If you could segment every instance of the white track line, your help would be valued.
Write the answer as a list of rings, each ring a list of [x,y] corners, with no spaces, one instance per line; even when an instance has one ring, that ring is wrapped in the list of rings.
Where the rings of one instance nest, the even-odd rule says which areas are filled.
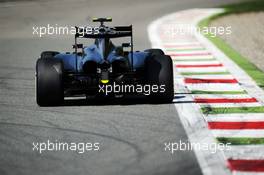
[[[241,172],[235,171],[234,170],[233,175],[249,175],[249,173],[247,172]],[[264,175],[264,173],[256,172],[250,172],[250,175]]]
[[[226,108],[231,107],[246,107],[244,106],[251,107],[258,107],[263,106],[262,104],[255,102],[257,103],[212,103],[204,104],[200,104],[201,107],[212,107],[210,108],[218,107],[222,107]]]
[[[252,98],[250,95],[246,94],[232,95],[234,94],[197,94],[196,96],[196,94],[192,96],[195,98],[219,98],[234,99],[248,98]]]
[[[253,121],[264,121],[264,114],[259,113],[261,114],[255,113],[257,114],[252,113],[254,114],[217,114],[211,115],[211,114],[205,117],[206,121],[211,122],[209,121],[220,122],[224,122],[222,121],[231,122],[241,122],[246,121],[244,122]]]
[[[175,47],[167,47],[166,50],[163,50],[167,53],[168,51],[168,53],[173,52],[181,52],[176,50],[185,50],[183,49],[188,50],[192,50],[199,49],[203,51],[206,50],[208,53],[208,49],[207,51],[206,48],[202,46],[179,46]],[[175,49],[174,51],[172,50]]]
[[[264,130],[262,129],[251,129],[235,130],[230,130],[214,129],[216,130],[211,130],[214,136],[217,137],[256,137],[261,138],[259,137],[264,137]]]
[[[224,67],[210,67],[206,68],[176,68],[178,72],[225,72],[228,70]]]
[[[177,62],[176,66],[177,65],[197,65],[212,64],[222,64],[220,62],[216,60],[211,60],[213,61],[185,61],[187,62],[183,61]]]
[[[217,83],[213,84],[189,84],[187,85],[188,89],[192,90],[196,90],[213,91],[243,91],[243,90],[239,84],[229,84],[225,83],[221,84],[216,84]]]
[[[186,61],[190,60],[194,60],[209,59],[215,59],[215,57],[210,57],[212,56],[208,57],[202,56],[197,57],[199,56],[195,57],[184,57],[184,58],[172,56],[171,58],[173,58],[171,59],[176,61],[179,60],[188,60]]]
[[[163,45],[168,45],[167,49],[168,48],[172,48],[185,47],[192,47],[190,48],[194,47],[189,45],[195,45],[195,47],[200,46],[202,46],[202,44],[196,40],[197,41],[191,42],[185,42],[187,41],[181,42],[177,42],[173,41],[171,44],[171,42],[167,42],[166,44],[166,42],[162,42]],[[153,42],[155,38],[154,37],[156,36],[149,36],[151,41],[152,42]],[[161,44],[160,42],[162,41],[158,41],[157,44],[159,45]],[[158,23],[160,22],[156,21],[154,22]],[[157,37],[156,40],[159,40]],[[150,25],[149,27],[151,27]]]
[[[222,74],[224,75],[218,74],[220,75],[184,75],[185,78],[189,78],[202,79],[234,79],[234,76],[229,74]]]
[[[191,54],[204,53],[208,53],[208,50],[189,50],[185,51],[181,50],[177,51],[178,50],[171,51],[173,50],[167,50],[165,53],[169,55],[172,54]]]
[[[212,55],[206,55],[202,56],[171,56],[172,59],[211,59],[216,58]]]
[[[241,146],[235,145],[237,146],[231,146],[231,150],[229,151],[224,151],[225,155],[229,158],[238,159],[264,159],[264,149],[263,145],[251,145]],[[254,152],[251,150],[255,150]]]

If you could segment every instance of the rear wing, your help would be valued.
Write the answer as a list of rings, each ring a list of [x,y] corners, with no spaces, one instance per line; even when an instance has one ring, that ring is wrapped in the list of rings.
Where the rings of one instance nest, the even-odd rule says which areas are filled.
[[[92,31],[87,32],[86,33],[84,28],[75,27],[76,31],[75,36],[77,38],[111,38],[128,37],[132,37],[132,25],[128,26],[124,26],[106,27],[94,27],[93,26]]]

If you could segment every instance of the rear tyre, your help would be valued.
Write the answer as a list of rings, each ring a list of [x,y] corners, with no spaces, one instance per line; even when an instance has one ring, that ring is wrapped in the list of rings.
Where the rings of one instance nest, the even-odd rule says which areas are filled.
[[[153,55],[164,55],[164,52],[160,49],[148,49],[144,51],[146,52],[150,52],[152,56]]]
[[[152,85],[157,85],[159,86],[159,90],[157,93],[153,93],[153,92],[149,95],[149,99],[153,102],[158,103],[171,103],[174,97],[173,73],[173,66],[171,57],[166,55],[153,55],[153,56],[146,60],[145,66],[146,83]]]
[[[41,58],[45,58],[43,59],[48,58],[52,58],[56,55],[60,53],[59,52],[53,51],[43,51],[41,54]]]
[[[36,100],[38,105],[41,106],[54,106],[61,105],[63,102],[64,98],[63,79],[63,65],[62,61],[55,59],[57,58],[53,58],[51,59],[38,59],[36,66]]]

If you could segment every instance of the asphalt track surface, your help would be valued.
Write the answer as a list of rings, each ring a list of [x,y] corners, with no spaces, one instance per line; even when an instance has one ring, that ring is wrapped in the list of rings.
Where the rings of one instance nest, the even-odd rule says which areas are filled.
[[[92,17],[112,16],[114,25],[125,25],[134,24],[135,47],[139,50],[150,48],[147,32],[147,27],[150,22],[163,15],[180,10],[199,7],[212,7],[224,2],[216,0],[174,0],[162,1],[152,0],[146,1],[132,0],[84,1],[80,0],[74,1],[62,0],[64,1],[16,1],[9,3],[0,3],[0,85],[0,174],[54,174],[106,174],[121,175],[132,174],[143,174],[147,175],[160,174],[202,174],[194,154],[190,151],[180,151],[172,155],[164,150],[164,142],[187,142],[187,136],[178,117],[174,104],[143,104],[113,102],[103,102],[85,105],[80,103],[69,103],[65,106],[59,107],[38,107],[35,101],[35,62],[42,50],[52,50],[65,51],[70,50],[73,40],[72,36],[64,36],[39,38],[32,35],[32,26],[38,26],[50,24],[69,25],[84,25]],[[69,151],[48,151],[40,154],[36,151],[32,151],[32,142],[47,142],[47,140],[65,142],[100,142],[100,151],[92,151],[81,154]]]

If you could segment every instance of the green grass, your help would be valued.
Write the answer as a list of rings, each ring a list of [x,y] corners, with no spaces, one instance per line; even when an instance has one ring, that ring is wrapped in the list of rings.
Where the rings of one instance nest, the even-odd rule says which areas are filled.
[[[230,143],[232,145],[249,145],[264,144],[264,138],[256,138],[240,137],[230,137],[232,138],[224,137],[220,137],[216,138],[218,142],[225,144]]]
[[[203,113],[207,115],[210,114],[218,114],[235,113],[264,113],[264,106],[259,106],[255,107],[202,107],[201,109]]]
[[[256,82],[258,86],[264,89],[264,72],[235,50],[219,37],[214,37],[213,34],[204,34],[205,38],[206,37],[220,49],[224,53],[231,59],[239,66]],[[240,13],[256,11],[264,11],[264,1],[260,0],[256,1],[253,1],[239,4],[235,4],[223,6],[225,10],[223,13],[215,15],[201,21],[198,25],[201,28],[209,26],[210,22],[215,19],[220,17],[226,15],[233,13]]]
[[[250,1],[241,3],[233,4],[222,6],[226,11],[225,14],[238,13],[252,12],[255,11],[253,12],[259,11],[263,11],[264,9],[264,1],[262,0],[252,0]]]

